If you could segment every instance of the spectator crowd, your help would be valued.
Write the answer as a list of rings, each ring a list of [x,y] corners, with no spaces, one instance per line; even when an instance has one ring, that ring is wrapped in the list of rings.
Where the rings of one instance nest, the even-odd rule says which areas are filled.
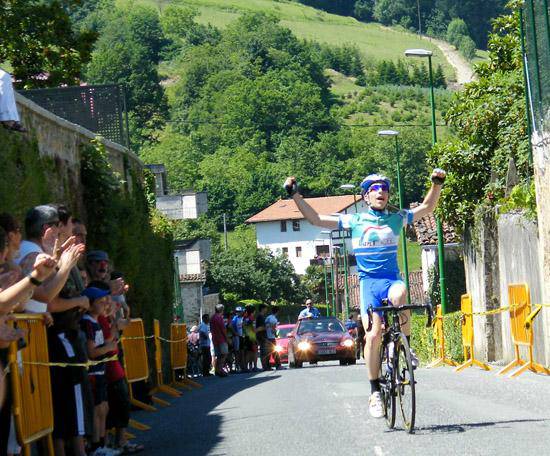
[[[38,205],[28,211],[22,224],[10,214],[0,214],[0,456],[19,454],[21,450],[16,439],[12,407],[13,399],[9,386],[11,373],[5,372],[9,344],[17,340],[18,348],[24,348],[27,335],[12,320],[12,313],[42,314],[47,328],[47,339],[50,362],[73,364],[65,367],[50,367],[51,385],[54,423],[53,436],[55,455],[106,456],[135,453],[143,450],[143,446],[126,441],[124,430],[128,426],[130,409],[129,392],[121,356],[120,338],[129,321],[130,310],[125,298],[129,285],[125,283],[123,274],[114,270],[107,252],[99,250],[86,251],[86,226],[71,214],[65,205]],[[88,362],[88,368],[73,365]],[[112,429],[111,437],[107,438],[107,429]]]
[[[282,368],[278,352],[276,348],[277,328],[278,322],[277,318],[278,308],[274,305],[268,310],[267,304],[261,304],[256,308],[252,305],[237,308],[231,312],[224,312],[224,304],[218,304],[213,315],[203,314],[201,324],[192,327],[188,336],[188,374],[195,376],[201,375],[206,377],[213,375],[224,377],[231,373],[246,373],[273,370]]]

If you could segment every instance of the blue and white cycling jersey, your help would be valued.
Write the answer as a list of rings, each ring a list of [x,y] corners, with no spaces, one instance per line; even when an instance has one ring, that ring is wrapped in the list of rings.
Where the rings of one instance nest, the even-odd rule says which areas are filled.
[[[380,278],[394,280],[400,280],[400,273],[397,258],[398,244],[402,228],[413,221],[413,213],[409,210],[401,210],[397,212],[379,211],[371,209],[364,213],[339,215],[339,229],[351,229],[352,246],[356,259],[360,279],[375,278]]]

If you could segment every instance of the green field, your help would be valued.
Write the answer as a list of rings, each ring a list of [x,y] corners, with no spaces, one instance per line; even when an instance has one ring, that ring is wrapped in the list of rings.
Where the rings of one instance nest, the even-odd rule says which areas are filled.
[[[334,45],[353,44],[359,48],[367,61],[371,60],[388,59],[394,60],[403,56],[404,51],[409,48],[423,48],[432,50],[434,54],[434,65],[442,64],[447,80],[455,80],[454,71],[438,48],[430,43],[409,32],[396,28],[389,28],[373,23],[362,23],[353,18],[330,14],[295,2],[283,0],[157,0],[133,0],[134,4],[145,4],[152,5],[160,9],[171,3],[175,3],[192,6],[200,12],[199,22],[211,24],[222,28],[245,12],[261,12],[270,13],[276,16],[281,20],[281,24],[293,31],[298,37]],[[125,4],[130,0],[118,0],[118,4]]]

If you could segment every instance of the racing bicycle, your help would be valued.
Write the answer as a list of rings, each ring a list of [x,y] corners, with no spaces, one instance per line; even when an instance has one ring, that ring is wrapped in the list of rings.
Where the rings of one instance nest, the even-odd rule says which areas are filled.
[[[382,335],[382,341],[380,347],[380,387],[386,422],[390,429],[395,427],[397,400],[399,400],[399,407],[403,420],[404,426],[408,433],[414,432],[416,406],[414,368],[412,363],[409,343],[401,330],[401,323],[400,313],[404,311],[421,309],[426,311],[428,318],[427,326],[431,328],[433,316],[431,304],[421,305],[406,305],[395,307],[387,299],[382,301],[383,306],[374,309],[371,305],[368,310],[368,332],[372,327],[372,311],[382,312],[385,329]]]

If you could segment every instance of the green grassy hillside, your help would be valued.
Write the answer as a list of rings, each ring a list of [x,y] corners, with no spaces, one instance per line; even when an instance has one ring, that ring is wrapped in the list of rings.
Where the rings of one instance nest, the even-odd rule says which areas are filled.
[[[209,23],[222,28],[235,19],[244,12],[263,12],[270,13],[280,18],[282,24],[294,32],[298,37],[319,42],[337,45],[353,43],[358,47],[367,60],[389,59],[394,60],[403,56],[404,51],[408,48],[423,48],[432,50],[434,54],[434,65],[442,64],[447,80],[454,80],[454,71],[437,47],[413,34],[405,31],[386,27],[372,23],[362,23],[351,17],[344,17],[327,13],[295,2],[283,0],[125,0],[117,0],[121,4],[131,1],[135,4],[148,4],[161,9],[172,2],[193,7],[201,12],[198,22]]]

